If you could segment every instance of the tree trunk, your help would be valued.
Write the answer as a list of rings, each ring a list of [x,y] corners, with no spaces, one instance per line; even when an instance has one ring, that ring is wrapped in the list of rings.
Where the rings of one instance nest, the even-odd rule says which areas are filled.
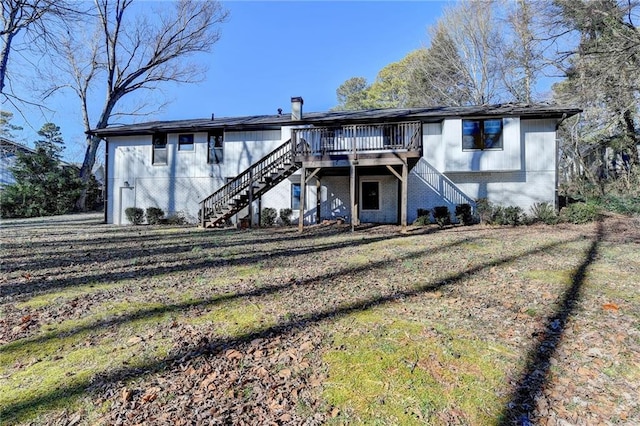
[[[83,185],[82,191],[76,203],[76,209],[80,211],[87,211],[86,203],[87,189],[95,162],[97,152],[100,145],[101,139],[97,137],[88,136],[87,141],[87,147],[84,159],[83,164],[80,170],[79,175]]]

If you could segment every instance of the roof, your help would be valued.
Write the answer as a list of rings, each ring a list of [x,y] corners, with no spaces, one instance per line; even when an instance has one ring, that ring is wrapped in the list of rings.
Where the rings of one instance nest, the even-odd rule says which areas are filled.
[[[581,109],[542,104],[533,105],[519,104],[500,104],[494,105],[450,107],[438,107],[394,109],[376,109],[353,111],[340,111],[304,113],[301,120],[292,120],[291,114],[261,115],[199,119],[148,122],[128,125],[112,126],[102,129],[93,129],[88,133],[103,137],[148,134],[159,132],[171,133],[176,132],[191,132],[208,131],[214,129],[253,129],[276,128],[281,126],[304,125],[333,125],[379,123],[385,122],[408,121],[436,122],[448,118],[460,117],[464,118],[481,117],[504,117],[515,116],[531,118],[558,118],[569,117],[580,113]]]
[[[19,151],[26,153],[34,153],[35,151],[31,148],[22,144],[12,141],[4,137],[0,137],[0,156],[4,157],[6,155],[10,155],[14,154]]]

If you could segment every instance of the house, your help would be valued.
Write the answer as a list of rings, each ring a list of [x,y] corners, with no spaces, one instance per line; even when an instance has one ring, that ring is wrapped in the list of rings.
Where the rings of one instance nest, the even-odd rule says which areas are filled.
[[[364,222],[408,224],[416,218],[418,210],[447,205],[453,213],[456,205],[486,198],[494,204],[519,206],[526,210],[539,201],[556,205],[557,153],[556,129],[562,120],[578,113],[578,109],[544,105],[507,104],[486,106],[418,108],[312,113],[303,113],[303,99],[295,96],[292,100],[291,113],[225,118],[151,122],[99,129],[91,132],[106,141],[107,202],[105,216],[108,223],[127,224],[124,210],[128,207],[159,207],[169,214],[180,212],[189,220],[209,227],[246,217],[255,224],[263,208],[292,208],[294,221],[303,216],[300,226],[341,217],[354,225]]]
[[[36,152],[27,146],[14,142],[4,137],[0,137],[0,190],[5,186],[14,184],[15,180],[11,168],[15,166],[15,162],[17,158],[17,153],[20,152],[27,154],[32,154]]]

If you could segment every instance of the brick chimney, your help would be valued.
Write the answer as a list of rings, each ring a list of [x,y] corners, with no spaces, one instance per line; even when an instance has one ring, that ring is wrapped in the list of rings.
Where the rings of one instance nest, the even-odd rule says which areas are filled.
[[[291,119],[294,120],[301,120],[302,118],[302,114],[303,98],[301,97],[292,97],[291,100]]]

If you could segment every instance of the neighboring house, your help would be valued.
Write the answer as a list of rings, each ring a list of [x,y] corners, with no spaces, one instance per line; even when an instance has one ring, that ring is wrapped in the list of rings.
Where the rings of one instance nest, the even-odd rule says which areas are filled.
[[[206,226],[221,224],[231,219],[248,217],[255,224],[263,207],[292,208],[294,221],[302,214],[306,225],[326,219],[344,218],[355,225],[361,222],[394,223],[405,224],[414,220],[418,210],[447,205],[453,214],[456,205],[484,198],[499,205],[516,205],[528,210],[534,203],[547,202],[556,205],[557,153],[556,128],[563,119],[579,113],[578,109],[541,105],[522,105],[510,104],[486,106],[370,110],[302,114],[302,98],[292,98],[292,114],[154,122],[99,129],[92,132],[106,141],[107,206],[105,214],[107,223],[127,224],[124,210],[128,207],[159,207],[169,214],[180,212],[188,219]]]
[[[3,137],[0,137],[0,190],[5,186],[14,184],[15,180],[11,169],[15,164],[18,152],[29,153],[35,153],[34,150],[26,146],[12,141]]]

